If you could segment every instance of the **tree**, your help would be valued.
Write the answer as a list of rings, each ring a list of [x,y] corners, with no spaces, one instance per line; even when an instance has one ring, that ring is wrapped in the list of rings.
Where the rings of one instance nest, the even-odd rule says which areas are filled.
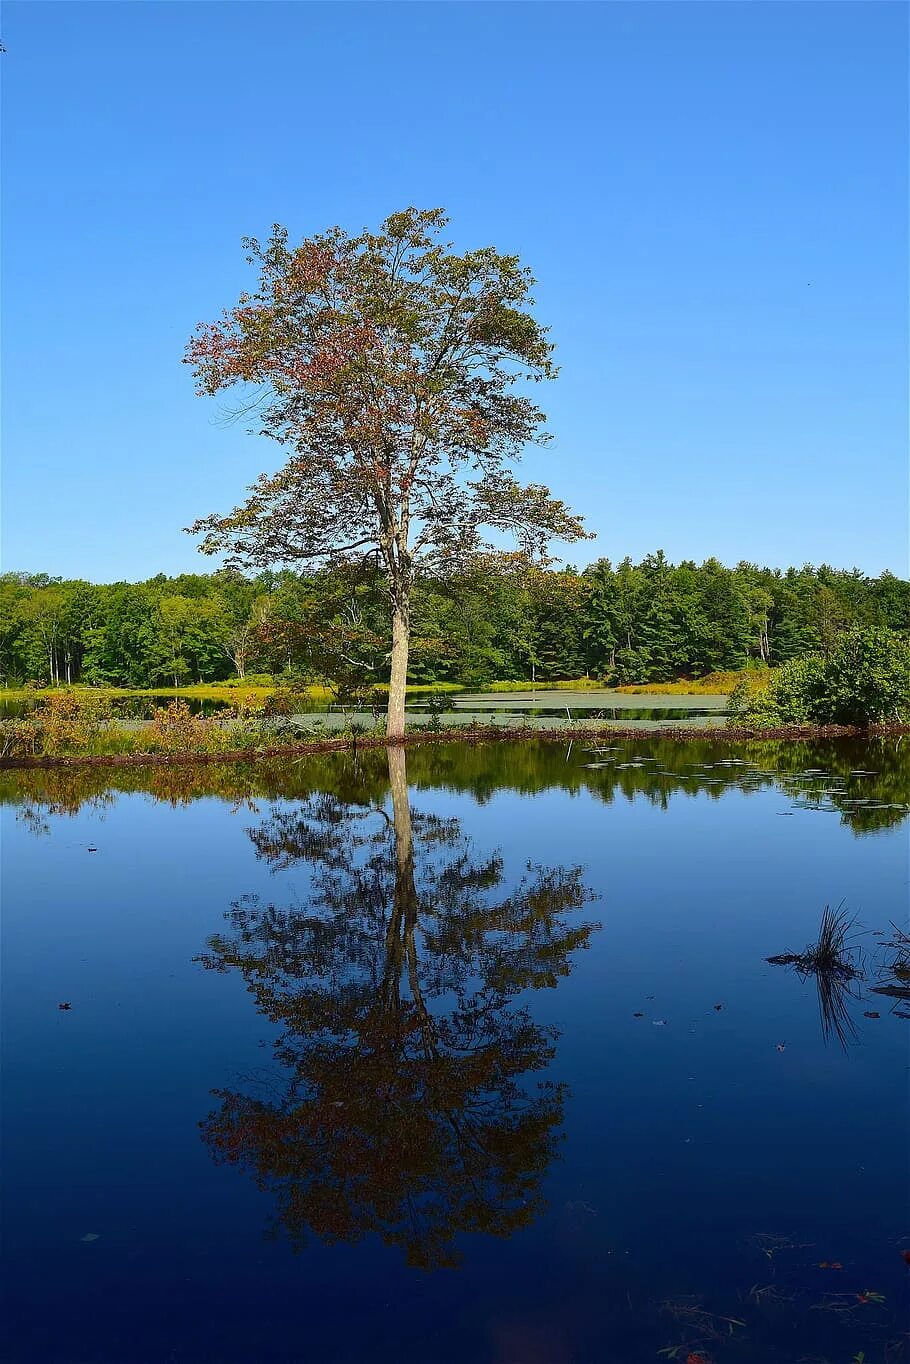
[[[542,440],[543,413],[516,383],[553,377],[552,346],[530,311],[532,278],[516,257],[486,247],[457,256],[440,237],[448,219],[442,211],[409,209],[388,218],[377,232],[351,237],[337,227],[290,247],[287,230],[277,225],[265,246],[247,238],[248,261],[259,266],[259,286],[213,324],[200,324],[186,351],[200,394],[212,395],[238,384],[256,387],[251,399],[262,431],[290,450],[290,458],[278,474],[261,476],[245,502],[228,516],[210,515],[191,526],[205,554],[227,552],[230,565],[264,567],[281,562],[333,560],[359,551],[376,559],[386,576],[391,616],[391,663],[387,729],[390,738],[403,734],[413,582],[420,570],[450,568],[489,545],[482,532],[510,532],[528,556],[542,556],[549,538],[576,539],[584,535],[581,522],[542,485],[520,486],[510,470],[526,442]]]
[[[22,611],[25,638],[34,676],[41,678],[45,677],[50,684],[59,684],[61,677],[62,648],[65,631],[66,615],[66,595],[59,584],[38,587],[25,602]]]
[[[147,652],[150,667],[156,679],[172,679],[175,689],[188,677],[193,676],[199,682],[211,679],[226,653],[226,625],[223,611],[217,598],[192,598],[177,594],[162,597],[151,621]]]

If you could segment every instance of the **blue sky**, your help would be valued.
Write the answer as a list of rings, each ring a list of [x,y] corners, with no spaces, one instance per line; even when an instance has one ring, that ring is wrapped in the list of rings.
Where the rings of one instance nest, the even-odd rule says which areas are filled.
[[[218,421],[218,405],[196,398],[181,350],[196,321],[216,315],[249,281],[239,239],[282,221],[296,238],[338,222],[354,231],[407,204],[446,206],[460,247],[489,244],[520,253],[538,277],[538,310],[557,343],[561,377],[543,391],[555,443],[526,457],[524,471],[584,512],[598,540],[568,554],[577,561],[664,549],[671,556],[908,570],[907,7],[900,3],[379,3],[5,3],[3,15],[3,453],[4,567],[107,580],[210,567],[180,528],[201,514],[234,506],[257,473],[280,462],[277,446]]]

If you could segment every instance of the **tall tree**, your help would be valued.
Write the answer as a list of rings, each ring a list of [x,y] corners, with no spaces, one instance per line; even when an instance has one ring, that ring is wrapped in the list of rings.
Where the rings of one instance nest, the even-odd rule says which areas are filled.
[[[290,247],[286,229],[277,226],[264,246],[248,238],[249,263],[259,266],[259,286],[213,324],[200,324],[185,353],[202,394],[213,395],[236,384],[249,385],[260,429],[290,450],[290,458],[278,474],[261,476],[244,503],[227,516],[212,515],[195,522],[203,553],[227,552],[229,563],[245,567],[337,558],[359,552],[376,557],[386,576],[391,610],[391,666],[387,729],[390,738],[403,734],[413,582],[421,568],[451,568],[488,546],[484,532],[511,532],[527,555],[542,556],[550,537],[582,538],[582,523],[542,485],[520,486],[510,469],[527,442],[542,440],[543,412],[516,384],[553,376],[552,345],[530,310],[532,277],[516,256],[487,247],[457,255],[440,237],[448,220],[442,210],[408,210],[390,216],[377,232],[350,236],[337,227]]]

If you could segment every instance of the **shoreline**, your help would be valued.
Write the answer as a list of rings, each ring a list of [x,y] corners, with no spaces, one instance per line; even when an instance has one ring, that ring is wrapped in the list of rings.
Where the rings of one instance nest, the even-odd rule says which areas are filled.
[[[440,730],[416,729],[391,739],[384,735],[344,736],[257,748],[212,752],[180,751],[176,752],[0,757],[0,771],[76,767],[133,767],[255,762],[259,760],[340,751],[453,743],[470,745],[535,741],[563,743],[615,740],[645,742],[657,739],[689,743],[693,742],[728,743],[767,741],[801,742],[830,739],[900,737],[910,734],[910,723],[895,723],[886,725],[856,726],[831,725],[760,728],[741,726],[712,726],[698,729],[673,726],[651,729],[609,726],[539,729],[484,726]]]

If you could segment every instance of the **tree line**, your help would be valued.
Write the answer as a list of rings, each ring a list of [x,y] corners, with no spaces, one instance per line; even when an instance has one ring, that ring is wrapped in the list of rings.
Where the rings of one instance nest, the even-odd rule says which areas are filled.
[[[862,625],[910,631],[910,583],[886,572],[877,578],[824,566],[777,570],[744,563],[728,569],[716,560],[673,564],[660,551],[637,562],[600,559],[583,570],[531,568],[506,556],[491,564],[488,556],[454,575],[424,575],[413,586],[409,680],[413,685],[446,682],[482,686],[494,680],[561,680],[589,676],[614,684],[666,681],[755,666],[776,666],[811,652],[827,653],[845,629]],[[228,570],[105,584],[13,572],[0,576],[0,680],[7,686],[29,683],[156,687],[268,677],[354,686],[389,681],[391,615],[387,583],[375,567],[338,562],[314,573],[264,571],[251,576]]]

